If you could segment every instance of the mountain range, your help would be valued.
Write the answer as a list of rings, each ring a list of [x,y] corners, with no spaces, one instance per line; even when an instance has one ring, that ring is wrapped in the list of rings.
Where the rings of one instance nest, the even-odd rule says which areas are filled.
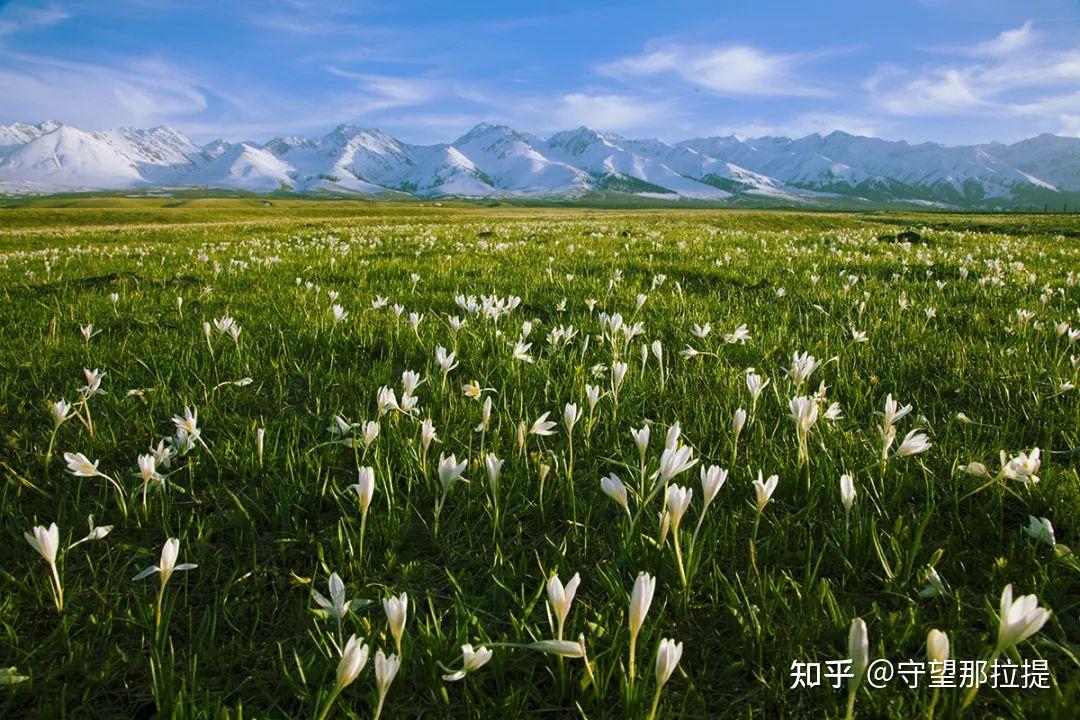
[[[651,202],[700,201],[731,204],[876,205],[982,208],[1055,205],[1080,200],[1080,138],[1042,135],[1008,145],[999,143],[960,146],[892,141],[837,132],[801,137],[705,137],[671,144],[656,139],[636,140],[583,127],[544,136],[519,132],[508,126],[482,123],[449,144],[411,145],[378,130],[344,124],[320,137],[281,136],[264,143],[217,140],[200,146],[170,127],[86,131],[53,121],[35,124],[0,125],[0,194],[15,195],[100,191],[134,191],[197,188],[267,192],[352,194],[388,198],[520,198],[588,201],[595,198],[636,198]]]

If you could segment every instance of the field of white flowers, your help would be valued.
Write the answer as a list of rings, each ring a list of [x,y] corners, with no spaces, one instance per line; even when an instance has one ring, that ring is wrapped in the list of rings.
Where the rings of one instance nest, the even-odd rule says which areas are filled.
[[[1070,717],[1080,700],[1080,565],[1073,553],[1080,520],[1080,223],[1064,218],[1029,224],[967,219],[718,213],[469,214],[250,224],[109,225],[0,232],[0,528],[0,716],[98,718],[651,717]],[[899,670],[920,667],[914,686]]]

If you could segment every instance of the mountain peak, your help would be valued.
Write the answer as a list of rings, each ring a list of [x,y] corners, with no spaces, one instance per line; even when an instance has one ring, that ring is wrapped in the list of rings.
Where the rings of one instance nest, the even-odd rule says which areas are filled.
[[[283,188],[300,192],[403,193],[421,196],[577,197],[586,192],[731,202],[771,200],[789,204],[873,206],[930,202],[955,207],[995,207],[1024,202],[1056,202],[1055,193],[1080,193],[1080,139],[1044,134],[1006,146],[1001,143],[948,147],[932,143],[911,144],[852,134],[841,130],[799,138],[726,136],[694,139],[671,144],[657,139],[630,139],[582,125],[544,137],[523,133],[505,124],[481,121],[451,144],[415,145],[404,143],[382,131],[344,122],[322,136],[283,135],[266,142],[228,142],[220,139],[197,147],[181,132],[167,125],[88,132],[54,121],[0,126],[0,194],[188,185],[269,191]]]
[[[467,132],[452,143],[455,146],[467,143],[477,138],[489,135],[496,135],[524,141],[524,138],[515,130],[508,125],[486,122],[480,122],[474,126]]]

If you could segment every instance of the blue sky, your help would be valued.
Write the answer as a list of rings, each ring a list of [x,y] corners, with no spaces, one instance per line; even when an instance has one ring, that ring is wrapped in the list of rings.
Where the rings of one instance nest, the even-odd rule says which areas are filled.
[[[345,121],[379,128],[411,142],[450,141],[479,121],[493,121],[540,133],[584,125],[637,137],[684,138],[728,133],[801,135],[837,129],[895,139],[960,143],[1015,140],[1042,132],[1080,135],[1080,4],[1074,0],[926,0],[673,2],[354,2],[302,0],[183,2],[176,0],[0,0],[0,122],[57,119],[86,129],[169,124],[202,141],[215,138],[264,140],[279,134],[317,134]]]

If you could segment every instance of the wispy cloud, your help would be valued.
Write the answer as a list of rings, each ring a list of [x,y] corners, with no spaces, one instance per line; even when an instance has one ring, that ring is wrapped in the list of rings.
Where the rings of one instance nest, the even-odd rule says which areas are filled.
[[[1037,34],[1034,30],[1034,25],[1032,21],[1027,21],[1021,27],[1004,31],[992,39],[981,42],[969,49],[971,53],[977,55],[996,56],[1007,55],[1030,46],[1037,40]]]
[[[22,53],[2,52],[0,59],[9,61],[0,67],[0,84],[10,96],[19,98],[19,113],[28,118],[54,118],[95,128],[121,124],[153,124],[205,111],[209,105],[205,91],[181,70],[156,58],[133,59],[120,68],[68,61]]]
[[[582,92],[574,92],[557,97],[549,107],[550,114],[546,120],[534,118],[534,126],[543,129],[563,128],[584,125],[605,130],[624,131],[653,126],[665,118],[672,120],[677,113],[670,102],[646,99],[630,95],[614,94],[594,94]]]
[[[798,69],[817,56],[794,53],[772,53],[748,44],[734,44],[715,46],[654,43],[646,46],[644,53],[619,59],[599,66],[597,71],[606,76],[622,79],[631,79],[668,74],[678,75],[686,82],[721,94],[752,96],[822,97],[832,93],[799,76]]]
[[[62,7],[54,3],[20,2],[16,0],[0,6],[0,37],[16,33],[36,27],[49,26],[63,21],[70,18],[70,14]]]
[[[964,59],[909,70],[895,65],[882,67],[864,82],[864,87],[881,110],[894,115],[930,117],[977,115],[1003,116],[1033,114],[1054,106],[1058,112],[1080,112],[1080,93],[1075,92],[1080,83],[1080,47],[1053,49],[1042,43],[1033,46],[1036,36],[1031,21],[1018,28],[1009,30],[976,45],[948,50],[938,48],[937,53],[950,53]]]
[[[954,56],[953,60],[912,70],[893,65],[880,68],[863,83],[876,110],[899,117],[920,118],[1026,118],[1036,123],[1027,129],[1075,134],[1075,119],[1080,112],[1080,44],[1055,48],[1035,28],[1035,23],[1028,22],[1019,27],[1002,31],[995,37],[970,45],[931,50],[936,54]]]

